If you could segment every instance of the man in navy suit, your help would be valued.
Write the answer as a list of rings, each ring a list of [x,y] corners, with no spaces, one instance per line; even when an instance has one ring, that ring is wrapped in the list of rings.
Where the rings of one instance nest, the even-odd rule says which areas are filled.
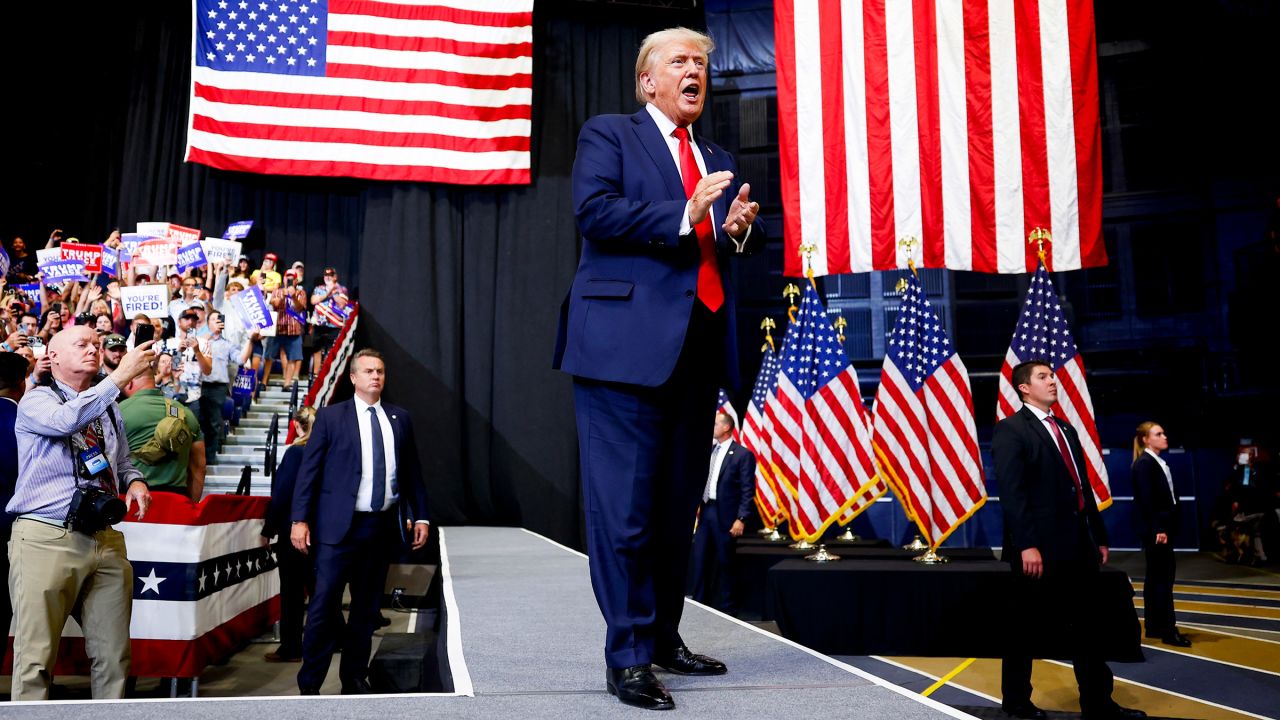
[[[12,608],[8,585],[9,563],[7,548],[15,518],[3,511],[14,493],[19,469],[15,428],[18,404],[26,389],[28,361],[20,355],[10,352],[0,352],[0,628],[7,635],[12,617]]]
[[[681,27],[652,34],[642,44],[636,63],[636,95],[646,107],[633,114],[592,117],[581,130],[572,178],[576,218],[583,240],[580,262],[562,312],[554,365],[573,376],[592,587],[606,623],[606,688],[624,703],[658,710],[675,706],[651,670],[651,663],[677,674],[724,674],[724,663],[690,652],[678,635],[693,521],[710,455],[701,419],[714,404],[718,387],[737,384],[734,307],[727,257],[761,243],[765,234],[756,222],[758,204],[749,200],[749,185],[737,185],[731,155],[692,133],[691,125],[701,114],[707,91],[707,58],[713,46],[709,37]]]
[[[695,579],[693,598],[731,614],[734,608],[732,593],[733,586],[732,563],[737,538],[743,534],[746,519],[753,503],[756,460],[751,452],[733,440],[734,419],[726,413],[716,413],[713,434],[714,442],[707,481],[703,493],[693,545],[692,575]]]
[[[315,594],[309,605],[303,640],[303,663],[297,677],[301,694],[318,694],[336,649],[343,648],[339,671],[343,694],[364,694],[372,692],[366,678],[374,630],[379,626],[380,605],[391,552],[406,525],[412,524],[412,548],[421,548],[428,538],[424,487],[410,416],[405,409],[381,401],[386,367],[378,352],[368,349],[355,353],[349,375],[356,392],[353,399],[319,410],[299,471],[293,498],[291,542],[302,553],[314,552]],[[351,593],[349,616],[343,633],[341,602],[346,585]]]
[[[1084,591],[1109,558],[1108,535],[1100,517],[1088,478],[1083,449],[1074,427],[1051,414],[1059,393],[1052,367],[1044,360],[1031,360],[1014,367],[1011,380],[1024,404],[1022,409],[998,423],[993,430],[992,447],[1004,521],[1003,553],[1015,575],[1014,617],[1008,618],[1010,638],[1024,639],[1035,635],[1039,626],[1063,628],[1074,637],[1084,637],[1094,624]],[[1104,660],[1090,654],[1087,642],[1081,642],[1071,660],[1079,688],[1081,710],[1085,720],[1114,720],[1146,717],[1142,711],[1124,708],[1112,701],[1113,675]],[[1032,720],[1043,720],[1047,715],[1031,702],[1032,657],[1023,647],[1011,647],[1002,661],[1002,709],[1010,716]]]

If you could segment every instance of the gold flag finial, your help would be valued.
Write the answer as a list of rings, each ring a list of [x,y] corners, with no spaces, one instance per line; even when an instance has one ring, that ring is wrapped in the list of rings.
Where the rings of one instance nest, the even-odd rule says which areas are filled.
[[[799,309],[795,303],[795,298],[800,295],[800,289],[793,283],[788,283],[783,292],[783,296],[788,299],[790,305],[788,309],[788,316],[791,322],[796,322],[795,312]]]
[[[812,263],[812,255],[816,252],[818,248],[816,244],[811,243],[809,244],[803,244],[798,247],[798,251],[803,260],[802,264],[805,269],[805,276],[810,282],[816,293],[817,289]]]
[[[897,242],[898,246],[906,250],[908,259],[908,268],[916,275],[915,252],[916,248],[921,244],[919,239],[913,236],[907,236],[902,238]]]
[[[908,285],[908,281],[905,277],[901,277],[898,281],[895,287],[895,292],[900,295],[904,292]]]
[[[833,325],[837,331],[838,335],[838,339],[842,344],[845,340],[844,330],[847,326],[847,322],[843,315],[838,315],[833,322]]]
[[[760,328],[765,331],[765,343],[760,350],[763,352],[767,349],[772,349],[776,350],[773,339],[771,335],[771,330],[776,328],[776,323],[772,318],[766,317],[761,322]]]
[[[1037,244],[1037,254],[1041,264],[1045,264],[1046,253],[1045,250],[1045,243],[1053,243],[1051,231],[1041,227],[1037,226],[1028,234],[1028,244]]]

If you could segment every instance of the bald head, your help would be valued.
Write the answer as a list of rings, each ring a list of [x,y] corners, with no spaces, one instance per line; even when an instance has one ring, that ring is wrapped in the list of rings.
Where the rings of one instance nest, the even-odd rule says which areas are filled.
[[[87,326],[73,326],[60,331],[51,338],[48,347],[53,376],[58,380],[74,387],[85,385],[99,370],[99,340],[95,331]]]

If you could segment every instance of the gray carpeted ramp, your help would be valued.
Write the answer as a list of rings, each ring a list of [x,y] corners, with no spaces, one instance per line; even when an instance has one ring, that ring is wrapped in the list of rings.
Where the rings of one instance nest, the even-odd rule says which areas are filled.
[[[445,695],[181,700],[24,704],[11,704],[0,711],[4,717],[171,720],[175,717],[219,720],[253,718],[343,718],[578,718],[651,717],[646,711],[625,707],[605,692],[602,648],[605,628],[590,588],[587,561],[583,555],[525,530],[506,528],[444,528],[441,533],[448,659],[457,693]],[[876,719],[969,718],[973,717],[892,685],[869,674],[689,601],[680,630],[692,649],[723,659],[731,670],[725,677],[691,678],[659,673],[677,701],[676,714],[696,718],[805,717]]]

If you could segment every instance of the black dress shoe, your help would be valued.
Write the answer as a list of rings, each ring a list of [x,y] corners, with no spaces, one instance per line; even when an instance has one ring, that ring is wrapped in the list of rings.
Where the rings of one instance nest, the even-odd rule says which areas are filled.
[[[1161,640],[1164,644],[1184,648],[1191,647],[1192,644],[1190,640],[1179,632],[1175,630],[1173,633],[1163,636]]]
[[[319,688],[300,688],[299,694],[303,696],[319,696]]]
[[[349,682],[343,682],[341,690],[341,694],[346,695],[354,695],[373,694],[374,692],[366,679],[356,679]]]
[[[672,651],[654,658],[653,664],[669,672],[682,675],[706,676],[727,674],[727,668],[724,663],[709,656],[693,653],[686,646],[682,645]]]
[[[1004,713],[1010,716],[1027,720],[1043,720],[1047,717],[1045,712],[1033,704],[1029,700],[1028,702],[1013,704],[1002,704],[1001,708]]]
[[[606,674],[606,684],[608,692],[618,698],[622,703],[640,708],[654,710],[667,710],[675,708],[675,703],[663,685],[654,675],[649,665],[636,665],[624,669],[608,668]]]

